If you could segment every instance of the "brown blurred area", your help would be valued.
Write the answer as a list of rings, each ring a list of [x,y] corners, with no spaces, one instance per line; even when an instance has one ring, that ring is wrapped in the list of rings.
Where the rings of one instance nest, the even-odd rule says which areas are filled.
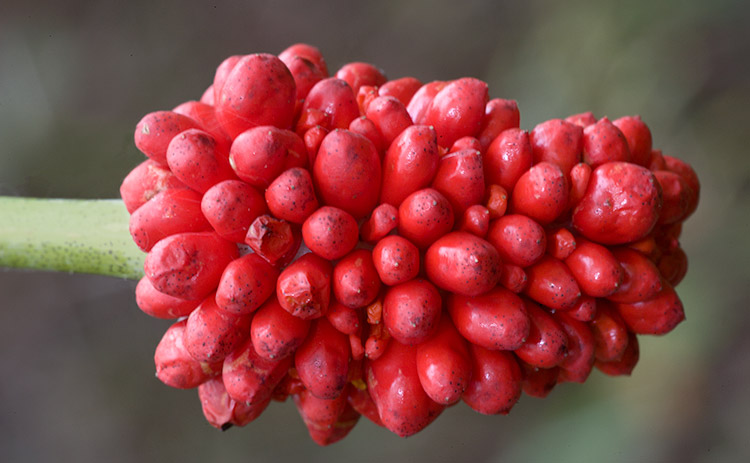
[[[309,2],[297,1],[82,1],[6,0],[0,3],[0,195],[91,198],[117,197],[120,181],[143,157],[132,144],[133,127],[145,113],[197,98],[212,81],[214,69],[227,55],[254,52],[278,53],[294,42],[309,42],[321,48],[332,71],[349,61],[367,61],[382,67],[391,79],[411,75],[424,81],[472,76],[487,80],[492,96],[518,100],[525,130],[547,119],[590,110],[597,116],[640,114],[653,130],[655,147],[692,163],[703,185],[700,208],[685,225],[681,241],[690,259],[690,271],[678,288],[688,319],[665,337],[641,338],[641,361],[631,378],[609,378],[595,371],[585,385],[562,384],[545,400],[524,397],[508,416],[480,416],[462,404],[452,408],[420,434],[404,440],[363,420],[344,441],[324,449],[312,443],[292,403],[273,404],[256,423],[222,433],[204,423],[195,391],[170,390],[153,377],[152,351],[169,323],[148,318],[134,306],[134,282],[101,277],[0,270],[0,462],[252,461],[747,461],[750,457],[750,309],[750,158],[747,154],[750,92],[750,3],[737,0],[701,1],[564,2],[456,1]]]

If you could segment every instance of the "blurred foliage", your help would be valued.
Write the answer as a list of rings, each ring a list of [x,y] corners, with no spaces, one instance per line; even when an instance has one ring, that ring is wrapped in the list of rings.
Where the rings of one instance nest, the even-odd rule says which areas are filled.
[[[169,390],[153,378],[151,355],[167,324],[146,318],[133,304],[133,283],[100,278],[25,272],[0,273],[0,292],[5,296],[0,317],[0,361],[5,367],[0,384],[0,461],[198,461],[243,458],[255,461],[401,461],[743,461],[750,457],[750,402],[749,273],[750,251],[750,164],[746,140],[750,94],[750,4],[738,0],[525,2],[466,0],[356,2],[234,1],[5,1],[0,4],[0,194],[51,197],[116,198],[122,177],[143,158],[132,145],[133,127],[143,114],[199,98],[222,59],[232,53],[277,52],[300,40],[319,46],[333,71],[347,61],[369,61],[383,68],[392,79],[410,74],[424,81],[473,76],[489,81],[491,96],[517,99],[526,130],[543,120],[589,110],[602,117],[639,113],[652,129],[655,147],[693,163],[703,184],[700,209],[687,223],[681,239],[692,266],[678,290],[686,307],[687,321],[666,337],[642,338],[642,360],[631,378],[609,378],[596,372],[585,385],[562,385],[547,400],[523,399],[507,417],[483,417],[461,405],[450,409],[425,431],[404,441],[363,420],[345,440],[329,448],[315,447],[291,404],[275,404],[249,428],[220,433],[204,424],[195,392]]]

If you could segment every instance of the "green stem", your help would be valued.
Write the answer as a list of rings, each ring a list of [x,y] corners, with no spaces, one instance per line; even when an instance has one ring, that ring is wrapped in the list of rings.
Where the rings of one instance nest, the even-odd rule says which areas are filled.
[[[131,279],[138,279],[143,276],[143,263],[145,255],[133,242],[128,232],[128,213],[121,200],[83,200],[0,197],[0,267],[24,268],[115,276]]]

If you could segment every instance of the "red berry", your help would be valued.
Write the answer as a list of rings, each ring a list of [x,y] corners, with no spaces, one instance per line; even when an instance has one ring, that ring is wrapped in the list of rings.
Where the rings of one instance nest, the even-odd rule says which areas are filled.
[[[414,279],[388,289],[383,300],[383,321],[391,336],[401,343],[408,345],[417,345],[426,340],[437,330],[442,310],[442,300],[437,288],[428,281],[423,279]]]
[[[384,426],[401,437],[406,437],[414,434],[423,429],[439,416],[445,406],[432,401],[421,386],[416,363],[417,348],[413,346],[406,346],[393,340],[385,351],[377,360],[366,361],[367,383],[368,390],[375,403]]]
[[[436,402],[449,405],[459,401],[470,383],[472,376],[472,359],[469,352],[469,345],[452,324],[448,317],[441,317],[437,330],[433,336],[417,346],[416,364],[421,385],[429,397]]]
[[[658,219],[662,204],[661,189],[654,175],[648,170],[637,165],[623,162],[610,162],[599,166],[593,171],[585,194],[573,213],[573,226],[586,237],[603,244],[622,244],[638,240],[644,237],[652,230]]]
[[[474,78],[462,78],[450,82],[437,93],[424,113],[424,119],[420,120],[413,117],[412,111],[409,111],[415,123],[434,126],[437,133],[439,146],[450,147],[455,141],[464,136],[476,136],[480,132],[484,116],[485,106],[488,102],[488,87],[486,83]]]
[[[558,365],[565,360],[568,350],[568,337],[563,327],[548,313],[535,303],[524,299],[525,308],[531,322],[528,336],[522,345],[514,350],[515,354],[526,363],[537,368],[550,368]]]
[[[512,214],[501,217],[490,223],[487,239],[497,250],[501,259],[505,262],[522,267],[527,267],[535,263],[544,255],[546,248],[546,237],[544,229],[532,219],[524,215]]]
[[[275,360],[270,360],[263,358],[257,354],[250,337],[245,342],[226,357],[223,364],[222,374],[225,387],[229,395],[233,400],[250,405],[256,405],[267,401],[271,396],[275,387],[281,382],[292,364],[292,357],[289,356]]]
[[[215,297],[216,302],[223,310],[236,315],[249,315],[264,303],[274,292],[276,279],[279,275],[279,271],[257,254],[250,253],[235,260],[228,264],[223,273]]]
[[[605,117],[595,124],[585,127],[583,134],[583,161],[595,168],[608,162],[629,162],[631,157],[627,140],[620,130]]]
[[[353,251],[340,260],[334,267],[333,276],[333,292],[336,299],[347,307],[358,308],[366,306],[375,300],[381,287],[381,282],[374,264],[372,252],[360,249]]]
[[[241,344],[249,336],[251,318],[246,315],[237,315],[223,310],[216,304],[215,297],[211,295],[203,301],[199,307],[191,313],[187,320],[184,340],[184,344],[191,356],[200,362],[217,362],[221,361]]]
[[[404,106],[408,105],[412,97],[423,84],[417,79],[413,77],[404,77],[386,82],[379,86],[378,91],[378,96],[392,96],[398,99]]]
[[[431,281],[442,289],[466,296],[475,296],[485,293],[491,289],[498,283],[502,269],[500,258],[496,249],[488,242],[480,238],[465,232],[457,231],[448,234],[440,238],[432,244],[425,254],[425,266],[427,274]]]
[[[493,350],[513,350],[521,346],[529,334],[530,321],[522,300],[515,294],[501,287],[497,287],[487,293],[479,296],[470,297],[458,295],[453,295],[449,298],[447,307],[453,322],[462,336],[472,343]]]
[[[328,260],[336,260],[349,253],[357,245],[359,232],[356,220],[347,212],[339,208],[328,206],[323,206],[317,210],[305,220],[302,229],[303,240],[309,249],[316,254]]]
[[[526,269],[528,283],[524,292],[535,301],[554,310],[567,310],[573,308],[581,295],[580,289],[572,272],[564,263],[550,256],[545,256],[537,263]]]
[[[301,380],[309,392],[320,399],[332,399],[340,396],[347,383],[347,375],[349,367],[350,350],[348,337],[334,328],[326,318],[319,318],[313,322],[307,338],[295,353],[295,366]]]
[[[214,427],[218,429],[225,430],[229,428],[233,425],[244,426],[258,418],[270,403],[270,399],[251,405],[236,401],[228,395],[221,376],[210,379],[198,387],[199,399],[201,403],[203,413],[207,421]]]
[[[322,142],[313,169],[313,177],[320,198],[325,204],[343,209],[357,219],[365,217],[377,206],[380,191],[381,173],[380,158],[372,142],[362,136],[346,130],[335,130],[327,135]]]
[[[278,360],[291,355],[304,341],[309,331],[310,321],[292,315],[281,307],[274,295],[263,304],[253,316],[250,329],[251,340],[256,353],[261,357],[268,360]]]
[[[395,285],[409,281],[416,277],[419,272],[420,259],[419,254],[419,250],[408,240],[400,236],[392,235],[384,238],[379,241],[373,250],[373,263],[378,274],[383,283],[387,285]]]
[[[147,277],[143,276],[137,284],[135,291],[136,303],[143,312],[153,317],[163,319],[175,319],[189,315],[199,304],[199,301],[193,300],[187,300],[164,294],[155,289]]]
[[[379,86],[383,84],[387,81],[383,71],[370,63],[358,62],[344,64],[336,73],[335,77],[340,79],[346,81],[356,94],[359,88],[364,85]]]
[[[216,105],[216,115],[225,132],[234,138],[246,130],[258,126],[272,125],[284,129],[291,127],[295,107],[296,89],[294,78],[284,63],[275,56],[268,54],[250,54],[239,59],[225,78],[223,86],[220,88]]]
[[[215,291],[225,267],[239,255],[236,245],[221,238],[213,232],[202,233],[181,233],[170,236],[158,242],[147,255],[144,266],[145,274],[156,289],[165,294],[184,299],[195,300],[204,298]]]
[[[454,224],[454,212],[447,198],[437,190],[428,188],[414,192],[406,198],[399,207],[398,224],[398,233],[408,239],[421,249],[427,248],[436,240],[451,230]]]
[[[386,152],[383,162],[383,175],[380,201],[398,207],[406,197],[416,191],[429,186],[436,174],[440,158],[438,150],[436,135],[434,128],[426,126],[414,125],[406,129],[397,136]]]
[[[528,132],[515,128],[511,128],[500,133],[489,145],[483,158],[485,177],[487,182],[501,186],[507,191],[512,191],[517,181],[532,165],[533,159],[531,146]]]
[[[489,101],[485,108],[485,115],[482,124],[482,128],[477,138],[479,139],[482,147],[482,151],[486,151],[488,147],[496,137],[506,130],[520,127],[520,113],[516,101],[496,98]]]
[[[476,345],[470,344],[472,363],[472,378],[463,396],[463,400],[474,410],[485,415],[498,414],[507,414],[521,396],[522,386],[521,388],[522,372],[512,353],[503,351],[488,350]]]
[[[614,255],[604,246],[591,242],[585,241],[578,244],[574,251],[565,259],[565,263],[572,272],[582,291],[589,296],[598,297],[610,296],[618,290],[623,278],[623,271]]]
[[[194,359],[186,349],[184,342],[187,320],[182,320],[169,327],[156,348],[154,357],[157,378],[168,386],[181,389],[189,389],[197,387],[211,378],[221,373],[221,363],[214,363],[210,364]]]
[[[437,172],[433,181],[432,187],[443,194],[450,202],[454,212],[457,216],[461,216],[468,207],[481,203],[485,193],[485,187],[481,153],[472,149],[466,149],[445,155],[440,159]]]
[[[329,129],[346,129],[354,119],[360,116],[360,111],[355,96],[356,94],[348,84],[343,80],[333,77],[321,80],[314,85],[308,94],[302,107],[302,111],[312,108],[320,110],[326,113],[330,116],[330,124]]]
[[[530,132],[529,136],[532,147],[534,164],[544,162],[554,164],[558,166],[563,174],[567,177],[572,167],[580,161],[583,148],[583,131],[582,126],[558,119],[554,119],[539,124]]]
[[[287,222],[283,220],[279,220],[269,215],[264,214],[257,217],[250,225],[244,240],[247,245],[257,254],[273,265],[280,268],[287,264],[294,256],[299,248],[301,243],[301,234],[298,229],[294,228]]]
[[[254,188],[246,183],[238,180],[226,180],[211,187],[203,196],[201,203],[201,211],[216,232],[222,237],[230,241],[243,243],[251,224],[259,216],[268,212],[263,196]]]
[[[127,210],[131,214],[148,201],[162,191],[166,189],[172,189],[187,188],[169,169],[150,159],[148,159],[137,166],[126,176],[121,185],[120,189],[120,193]]]
[[[293,315],[305,319],[320,318],[327,311],[330,300],[332,266],[330,262],[312,253],[308,253],[299,258],[282,271],[277,281],[276,292],[279,303],[286,310]]]
[[[266,125],[252,128],[239,134],[235,139],[232,145],[229,157],[232,167],[240,179],[258,188],[266,188],[285,170],[292,167],[305,167],[308,161],[306,148],[301,138],[293,132]]]
[[[143,153],[156,162],[163,166],[167,166],[167,149],[172,139],[180,133],[189,129],[200,128],[198,123],[191,118],[169,111],[158,111],[145,115],[136,126],[134,138],[136,146]]]
[[[318,207],[318,202],[314,191],[312,179],[308,171],[299,167],[294,167],[283,172],[270,184],[265,193],[265,199],[272,214],[278,218],[297,224],[302,224]]]
[[[541,162],[536,164],[523,174],[515,184],[511,198],[511,210],[516,214],[523,214],[534,219],[544,226],[554,221],[566,210],[568,202],[568,183],[563,173],[557,165],[546,162]]]

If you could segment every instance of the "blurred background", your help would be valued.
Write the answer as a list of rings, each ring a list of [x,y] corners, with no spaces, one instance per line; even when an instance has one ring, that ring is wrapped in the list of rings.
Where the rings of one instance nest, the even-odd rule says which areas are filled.
[[[425,81],[472,76],[488,81],[491,96],[517,99],[525,130],[542,121],[591,109],[597,117],[640,114],[652,129],[655,147],[692,163],[702,183],[701,205],[683,229],[682,244],[690,259],[690,270],[678,289],[688,318],[666,337],[641,337],[641,361],[630,378],[609,378],[595,371],[585,385],[562,384],[545,400],[523,397],[508,416],[479,416],[463,404],[450,409],[423,432],[403,440],[363,419],[345,440],[324,449],[312,443],[292,403],[273,404],[260,419],[243,429],[218,432],[204,422],[195,391],[170,390],[153,377],[153,350],[169,323],[148,318],[134,305],[134,282],[102,277],[0,270],[0,460],[5,462],[166,461],[378,461],[747,461],[750,456],[750,292],[750,157],[747,153],[750,93],[750,2],[722,0],[521,2],[469,0],[351,2],[347,0],[320,2],[283,0],[232,2],[131,0],[127,2],[85,1],[4,0],[0,5],[0,195],[91,198],[117,198],[120,181],[143,158],[132,143],[134,125],[144,114],[197,98],[212,81],[215,68],[227,55],[255,52],[278,53],[295,42],[309,42],[321,48],[332,72],[348,61],[367,61],[382,67],[391,79],[411,75]]]

